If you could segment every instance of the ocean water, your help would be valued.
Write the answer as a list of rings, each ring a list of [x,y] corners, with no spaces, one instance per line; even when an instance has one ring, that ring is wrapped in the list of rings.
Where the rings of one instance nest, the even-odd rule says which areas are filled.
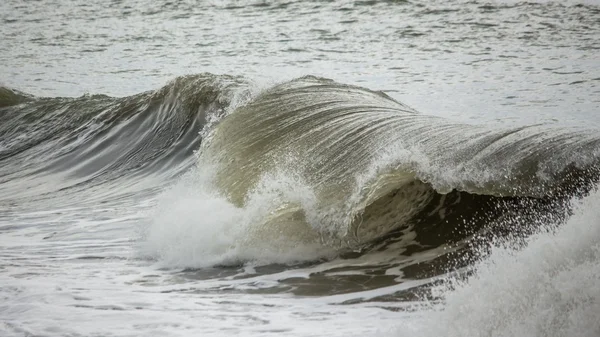
[[[595,1],[232,1],[6,1],[0,7],[0,336],[600,336],[600,222],[598,185],[600,176],[600,4]]]

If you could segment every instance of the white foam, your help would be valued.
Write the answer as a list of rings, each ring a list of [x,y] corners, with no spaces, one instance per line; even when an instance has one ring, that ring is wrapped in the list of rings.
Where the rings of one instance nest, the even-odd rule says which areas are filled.
[[[526,247],[517,251],[509,248],[495,247],[489,256],[474,266],[475,273],[466,282],[452,281],[434,290],[443,298],[442,304],[432,304],[429,309],[418,313],[400,327],[396,335],[407,336],[560,336],[595,337],[600,335],[600,210],[597,206],[600,200],[600,193],[596,191],[586,198],[574,202],[574,215],[556,231],[547,230],[530,238]]]
[[[310,228],[297,228],[283,224],[278,224],[277,228],[263,228],[271,224],[264,221],[274,214],[283,203],[295,202],[302,207],[308,207],[314,201],[309,190],[304,189],[302,184],[288,177],[271,175],[263,177],[254,191],[250,194],[244,207],[237,207],[217,192],[212,183],[212,174],[210,168],[203,164],[201,169],[193,169],[171,188],[159,197],[158,206],[152,217],[150,224],[144,231],[145,238],[142,247],[143,252],[156,258],[164,265],[170,267],[205,267],[221,264],[236,264],[242,262],[249,262],[258,264],[275,263],[291,263],[316,259],[333,254],[331,250],[320,245],[318,241],[308,242],[302,239],[307,235],[301,231],[310,231]]]

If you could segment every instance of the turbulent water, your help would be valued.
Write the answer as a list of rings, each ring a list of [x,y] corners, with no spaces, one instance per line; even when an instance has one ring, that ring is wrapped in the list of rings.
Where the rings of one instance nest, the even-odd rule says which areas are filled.
[[[600,292],[600,145],[599,92],[600,7],[592,1],[551,2],[411,1],[299,2],[119,2],[8,2],[0,4],[0,157],[0,336],[194,336],[198,335],[299,336],[600,336]]]

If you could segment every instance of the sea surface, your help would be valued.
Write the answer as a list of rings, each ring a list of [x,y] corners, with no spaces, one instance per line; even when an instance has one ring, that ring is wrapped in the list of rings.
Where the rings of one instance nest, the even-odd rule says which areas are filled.
[[[4,0],[0,6],[0,336],[563,336],[600,337],[600,2],[588,0],[544,1],[421,0],[379,1],[192,1]]]

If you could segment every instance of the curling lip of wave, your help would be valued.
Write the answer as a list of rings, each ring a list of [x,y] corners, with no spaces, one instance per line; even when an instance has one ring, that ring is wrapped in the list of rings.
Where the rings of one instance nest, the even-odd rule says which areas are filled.
[[[276,216],[266,222],[293,223],[292,228],[306,222],[320,233],[327,233],[335,237],[347,237],[350,233],[360,242],[370,240],[391,228],[380,229],[381,221],[398,228],[422,209],[435,193],[446,193],[454,189],[476,194],[542,197],[555,194],[580,183],[597,162],[600,141],[598,130],[582,127],[559,128],[547,125],[535,125],[511,128],[462,124],[438,117],[422,115],[382,93],[317,77],[307,76],[273,87],[222,120],[213,131],[211,141],[203,144],[199,163],[217,165],[216,184],[235,205],[242,206],[268,173],[283,172],[313,190],[316,200],[311,209],[288,205],[282,200]]]

